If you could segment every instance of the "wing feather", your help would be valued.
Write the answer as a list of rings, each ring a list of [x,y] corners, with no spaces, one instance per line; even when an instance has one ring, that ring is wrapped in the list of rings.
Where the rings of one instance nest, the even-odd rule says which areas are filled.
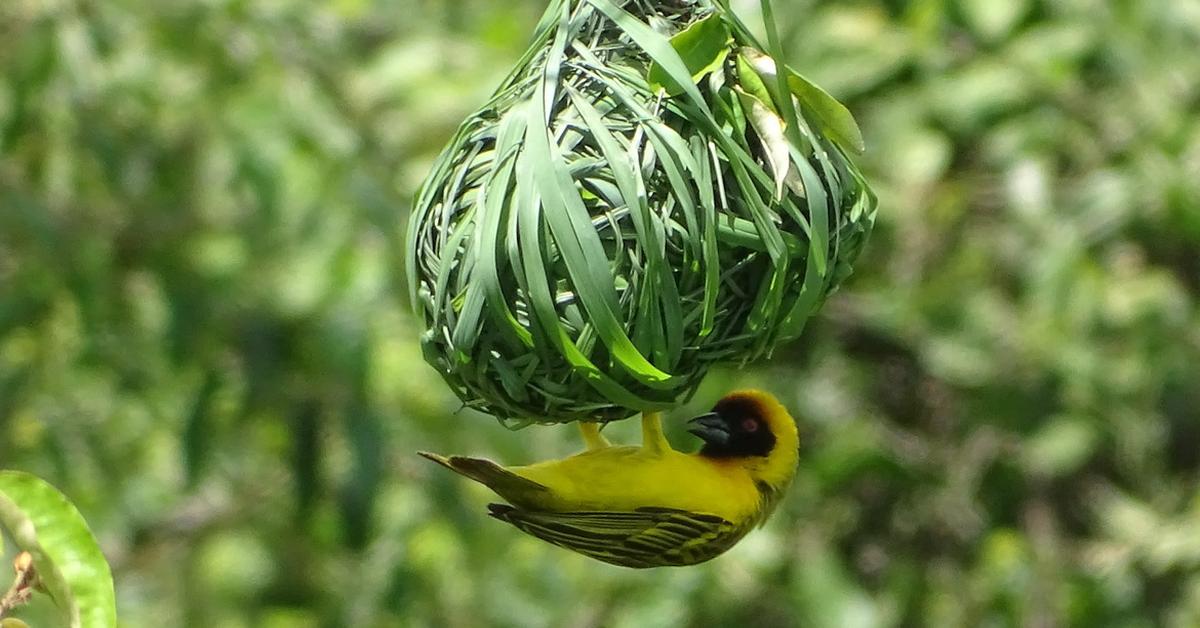
[[[490,504],[490,514],[537,538],[611,564],[637,568],[691,565],[709,560],[730,548],[748,531],[749,527],[737,525],[718,516],[664,508],[642,508],[632,511],[584,511],[564,512],[530,511],[503,504]]]

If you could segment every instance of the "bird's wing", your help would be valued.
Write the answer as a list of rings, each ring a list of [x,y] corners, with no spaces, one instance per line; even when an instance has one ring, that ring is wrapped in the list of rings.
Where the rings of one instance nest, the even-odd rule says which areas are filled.
[[[489,514],[537,538],[611,564],[637,568],[690,565],[707,561],[732,547],[748,530],[750,526],[740,526],[718,516],[664,508],[641,508],[631,511],[586,511],[564,512],[528,511],[504,504],[489,504]]]

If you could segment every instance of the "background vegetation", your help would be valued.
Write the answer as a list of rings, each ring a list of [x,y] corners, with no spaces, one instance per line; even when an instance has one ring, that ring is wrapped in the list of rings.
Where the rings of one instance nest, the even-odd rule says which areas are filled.
[[[402,298],[399,242],[415,187],[459,120],[483,100],[523,49],[542,0],[162,0],[8,0],[0,3],[0,466],[38,473],[66,493],[90,521],[112,564],[124,626],[266,626],[1194,626],[1200,624],[1200,59],[1200,3],[1195,0],[791,0],[776,5],[794,62],[857,112],[870,146],[864,165],[881,198],[880,224],[857,274],[796,343],[752,371],[716,373],[675,419],[692,414],[735,385],[761,385],[779,394],[800,416],[805,444],[799,478],[776,518],[726,556],[700,568],[638,572],[609,567],[541,544],[481,515],[487,494],[414,457],[415,449],[484,454],[512,462],[565,454],[578,445],[571,428],[533,428],[512,434],[488,417],[461,411],[437,375],[423,365]],[[621,423],[612,438],[634,440],[637,426]]]

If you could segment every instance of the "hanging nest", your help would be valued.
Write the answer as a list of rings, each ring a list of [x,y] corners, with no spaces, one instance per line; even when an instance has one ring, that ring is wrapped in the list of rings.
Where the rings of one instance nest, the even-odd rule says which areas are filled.
[[[615,421],[639,411],[668,408],[694,390],[713,363],[754,361],[797,333],[850,271],[875,218],[875,197],[847,153],[861,151],[861,136],[848,110],[826,93],[780,63],[768,2],[763,4],[772,46],[761,46],[724,3],[700,0],[552,0],[529,50],[487,104],[462,124],[422,187],[410,225],[407,263],[413,304],[424,326],[423,353],[469,407],[524,422]]]

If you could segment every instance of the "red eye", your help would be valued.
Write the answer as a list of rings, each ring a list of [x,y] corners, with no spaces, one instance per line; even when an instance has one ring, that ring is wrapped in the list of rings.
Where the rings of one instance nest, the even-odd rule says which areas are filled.
[[[759,424],[757,420],[748,418],[743,420],[741,424],[742,430],[745,432],[752,433],[757,431],[759,427]]]

